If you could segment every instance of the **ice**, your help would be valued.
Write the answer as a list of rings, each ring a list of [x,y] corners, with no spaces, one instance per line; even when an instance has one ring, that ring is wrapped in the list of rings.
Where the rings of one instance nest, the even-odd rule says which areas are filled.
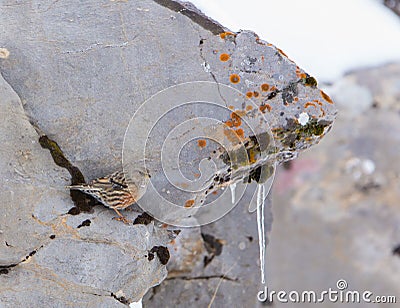
[[[142,308],[142,300],[141,298],[138,302],[134,302],[129,305],[130,308]]]
[[[236,186],[237,184],[235,183],[233,184],[232,184],[229,186],[231,191],[232,204],[234,204],[236,199],[235,196],[236,190]]]
[[[261,282],[263,284],[265,284],[265,252],[266,248],[265,233],[264,209],[265,203],[265,188],[264,184],[259,184],[257,188],[257,224],[259,244],[260,260]]]

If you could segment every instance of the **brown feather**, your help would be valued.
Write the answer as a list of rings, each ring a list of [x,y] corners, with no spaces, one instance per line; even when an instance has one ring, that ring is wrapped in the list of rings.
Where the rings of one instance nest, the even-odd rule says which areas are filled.
[[[132,195],[130,191],[126,182],[125,177],[123,172],[116,172],[108,176],[96,179],[92,181],[88,184],[68,186],[71,189],[79,190],[93,197],[104,205],[110,208],[118,210],[126,208],[134,203],[135,203],[135,199]]]

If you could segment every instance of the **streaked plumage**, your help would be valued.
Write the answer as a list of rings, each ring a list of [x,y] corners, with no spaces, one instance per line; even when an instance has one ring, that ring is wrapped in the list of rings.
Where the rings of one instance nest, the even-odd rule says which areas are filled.
[[[118,171],[110,175],[99,178],[94,180],[87,184],[69,186],[70,189],[78,190],[89,195],[93,197],[107,207],[113,209],[117,213],[119,217],[118,219],[123,221],[126,223],[129,221],[118,211],[126,208],[131,205],[135,203],[135,198],[131,193],[128,187],[125,177],[124,173],[122,171]]]

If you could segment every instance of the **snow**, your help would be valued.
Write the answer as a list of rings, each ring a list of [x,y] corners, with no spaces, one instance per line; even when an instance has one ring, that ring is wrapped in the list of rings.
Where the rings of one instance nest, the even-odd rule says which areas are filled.
[[[137,302],[132,303],[128,306],[131,308],[142,308],[142,299],[141,299]]]
[[[265,230],[264,212],[265,204],[265,184],[259,184],[257,188],[257,225],[258,235],[260,260],[261,282],[263,284],[265,284],[265,262],[266,244],[265,235],[266,237]]]
[[[263,39],[279,47],[302,68],[321,82],[333,82],[346,72],[355,68],[375,66],[400,60],[400,18],[393,13],[377,0],[301,0],[248,0],[244,1],[234,0],[193,0],[192,2],[206,14],[231,30],[236,31],[242,29],[253,30]]]
[[[236,193],[236,185],[238,184],[234,183],[229,186],[231,190],[231,200],[232,204],[235,204],[236,197],[235,199]]]
[[[304,126],[308,123],[309,119],[309,115],[305,112],[303,112],[299,115],[298,119],[299,123],[303,126]]]

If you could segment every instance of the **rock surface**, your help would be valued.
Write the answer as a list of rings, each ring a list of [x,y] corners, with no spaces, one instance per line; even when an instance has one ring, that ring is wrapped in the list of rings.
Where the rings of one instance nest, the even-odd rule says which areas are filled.
[[[41,147],[38,142],[39,136],[28,120],[18,96],[6,82],[1,78],[0,82],[1,112],[0,136],[2,141],[0,162],[2,179],[0,192],[1,204],[0,227],[0,303],[1,307],[29,306],[33,303],[54,306],[75,305],[111,307],[123,306],[117,299],[123,296],[127,301],[139,300],[148,289],[163,280],[166,275],[166,269],[157,258],[149,262],[148,253],[154,246],[165,245],[169,240],[168,233],[154,226],[155,224],[126,226],[120,222],[112,220],[113,213],[100,207],[94,208],[92,212],[75,216],[67,214],[73,204],[66,188],[69,176],[68,172],[55,165],[49,152]],[[134,218],[138,213],[130,212],[127,216]]]
[[[293,162],[290,168],[279,170],[274,186],[273,203],[274,225],[268,249],[268,267],[270,274],[270,290],[311,290],[320,291],[335,287],[338,279],[345,279],[348,284],[347,290],[369,291],[373,292],[372,300],[376,296],[397,296],[397,304],[385,304],[385,307],[397,307],[400,296],[400,259],[398,254],[400,243],[399,185],[400,169],[399,159],[400,145],[399,129],[400,125],[400,63],[354,71],[336,82],[329,90],[338,105],[339,116],[334,125],[334,134],[330,135],[311,151],[306,152]],[[338,307],[337,303],[326,302],[323,307]],[[286,307],[288,303],[280,303],[276,301],[274,307]],[[365,307],[365,303],[351,304],[351,307]],[[383,304],[371,303],[370,307],[381,307]],[[310,304],[295,304],[300,307],[309,307]],[[343,93],[355,93],[351,97]],[[364,97],[369,97],[363,102],[359,101]]]
[[[306,80],[305,72],[299,68],[277,48],[261,40],[253,33],[217,35],[227,30],[221,26],[193,13],[192,20],[184,14],[191,11],[171,0],[159,1],[142,0],[138,1],[88,1],[84,3],[44,1],[28,3],[9,2],[1,7],[1,24],[5,26],[1,43],[9,52],[9,56],[0,63],[2,75],[18,94],[27,113],[46,135],[58,142],[67,157],[89,179],[109,174],[121,167],[121,155],[124,134],[130,119],[139,106],[152,95],[172,85],[192,81],[216,81],[235,87],[243,93],[258,91],[254,100],[257,105],[265,103],[266,116],[271,122],[271,128],[282,128],[287,125],[286,118],[294,119],[304,110],[324,121],[325,132],[332,123],[335,111],[315,86],[315,80]],[[231,74],[238,74],[241,80],[236,84],[230,81]],[[309,143],[319,140],[320,135],[311,134]],[[315,99],[320,101],[321,106],[313,102],[305,109],[304,104]],[[221,54],[231,55],[228,61],[221,60]],[[264,93],[260,87],[265,83],[268,87]],[[282,106],[284,102],[292,107]]]
[[[383,0],[384,5],[391,9],[391,10],[399,16],[400,16],[400,1],[398,0]]]
[[[154,288],[147,293],[143,302],[146,307],[186,307],[191,305],[195,307],[226,307],[230,306],[237,307],[258,307],[257,293],[262,289],[261,282],[257,227],[255,213],[250,214],[248,208],[252,194],[248,193],[238,205],[228,214],[218,221],[200,228],[184,229],[180,235],[170,247],[172,261],[168,266],[168,276],[162,284]],[[271,232],[272,222],[271,203],[268,199],[265,212],[266,228],[267,236]]]
[[[241,101],[234,101],[225,121],[237,111],[245,118],[258,120],[261,112],[269,124],[276,144],[276,162],[296,157],[298,151],[317,143],[330,129],[336,113],[335,107],[329,97],[317,88],[316,80],[305,73],[278,48],[261,40],[251,31],[231,32],[203,15],[191,5],[169,0],[108,1],[104,0],[79,3],[72,1],[38,1],[28,2],[10,1],[0,4],[0,23],[3,27],[0,43],[0,71],[5,80],[1,80],[2,122],[0,136],[2,140],[1,175],[4,180],[0,192],[2,198],[0,228],[0,304],[27,306],[33,301],[53,306],[78,305],[111,307],[140,299],[149,288],[161,282],[166,275],[165,261],[152,248],[167,245],[170,233],[154,224],[126,226],[112,219],[115,213],[102,207],[94,207],[92,211],[73,215],[70,210],[74,205],[65,186],[71,184],[69,173],[52,161],[59,159],[67,163],[72,182],[77,181],[76,173],[88,180],[111,173],[121,168],[122,149],[125,131],[132,116],[143,102],[159,91],[174,85],[191,81],[209,81],[218,85],[226,84],[242,92]],[[171,268],[175,281],[168,281],[165,287],[180,285],[191,288],[202,282],[201,276],[214,277],[203,279],[214,283],[207,289],[199,289],[198,298],[208,303],[213,297],[216,285],[220,287],[214,299],[215,303],[254,303],[259,279],[255,218],[249,215],[246,207],[250,200],[246,200],[220,223],[204,227],[202,236],[199,229],[187,230],[187,244],[198,252],[191,263],[184,258],[195,253],[190,249],[177,254]],[[42,133],[49,137],[47,147],[53,149],[52,155],[37,142]],[[172,305],[180,293],[177,289],[168,300]],[[127,218],[134,220],[138,213],[126,212]],[[174,244],[185,246],[184,236]],[[233,290],[246,290],[251,295],[247,296]],[[219,284],[221,276],[230,276]],[[187,278],[176,275],[180,270]],[[207,258],[207,267],[200,255]],[[192,265],[198,270],[189,273]]]

